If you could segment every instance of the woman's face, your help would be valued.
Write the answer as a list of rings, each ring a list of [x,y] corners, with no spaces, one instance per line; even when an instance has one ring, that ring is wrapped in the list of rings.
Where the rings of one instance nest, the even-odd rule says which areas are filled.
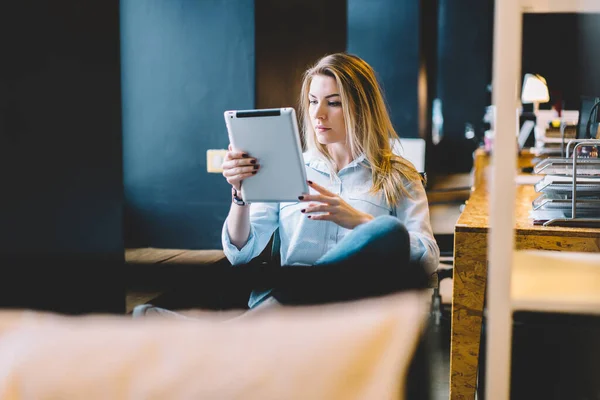
[[[346,129],[341,101],[337,83],[335,79],[331,77],[322,75],[317,75],[312,78],[309,91],[309,112],[316,135],[317,141],[324,145],[346,142]]]

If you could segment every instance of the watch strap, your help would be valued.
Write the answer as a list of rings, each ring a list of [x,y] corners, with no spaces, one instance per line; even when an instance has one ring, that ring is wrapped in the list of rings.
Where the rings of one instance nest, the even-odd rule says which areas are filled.
[[[232,185],[232,199],[233,203],[240,206],[244,206],[248,204],[239,196],[238,195],[238,191]]]

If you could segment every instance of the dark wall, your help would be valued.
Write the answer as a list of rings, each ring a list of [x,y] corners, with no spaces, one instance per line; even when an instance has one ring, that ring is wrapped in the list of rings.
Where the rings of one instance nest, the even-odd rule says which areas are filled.
[[[81,2],[77,0],[64,0],[57,2],[22,1],[1,3],[0,10],[0,180],[3,186],[0,201],[0,306],[41,308],[69,312],[124,310],[123,292],[118,288],[120,281],[118,268],[122,263],[124,255],[122,229],[122,171],[119,33],[118,0],[106,0],[99,2]]]
[[[377,71],[385,92],[394,125],[400,136],[430,138],[431,101],[436,97],[442,99],[444,123],[442,144],[428,148],[427,163],[429,171],[461,172],[470,170],[472,163],[472,152],[477,144],[476,140],[464,140],[465,124],[470,122],[480,138],[483,133],[483,118],[485,107],[490,104],[490,95],[486,87],[491,83],[493,18],[494,0],[473,0],[457,2],[447,0],[425,1],[363,0],[348,0],[348,51],[365,58]]]
[[[493,39],[493,20],[494,4],[493,0],[473,0],[457,2],[448,0],[439,0],[438,27],[438,66],[437,93],[442,102],[444,121],[444,137],[464,138],[465,123],[471,123],[480,131],[485,107],[490,105],[491,97],[486,87],[491,83]]]
[[[228,140],[222,113],[228,109],[253,108],[254,101],[254,2],[250,0],[204,0],[200,1],[178,0],[121,0],[124,180],[126,205],[126,246],[146,246],[196,249],[221,247],[220,234],[230,203],[230,189],[221,174],[207,174],[206,169],[206,149],[227,148]]]
[[[379,0],[348,0],[348,26],[347,51],[363,58],[374,68],[383,87],[395,129],[401,137],[419,137],[417,82],[420,56],[419,51],[419,1]]]
[[[600,36],[600,14],[556,14],[523,14],[522,73],[537,73],[546,78],[551,96],[550,102],[540,105],[540,109],[549,109],[554,102],[563,103],[566,109],[579,109],[580,95],[600,96],[600,54],[597,50],[597,41]]]
[[[488,90],[492,75],[493,29],[494,0],[473,0],[463,1],[439,0],[436,76],[437,96],[442,101],[443,125],[443,139],[434,151],[435,169],[450,172],[468,172],[472,166],[472,153],[478,141],[465,139],[465,127],[467,123],[471,124],[478,138],[483,137],[485,127],[482,120],[485,112],[485,107],[491,104],[491,94]]]
[[[256,42],[256,108],[268,108],[289,106],[297,108],[303,74],[305,70],[326,54],[345,51],[346,47],[346,0],[329,0],[325,2],[320,0],[255,0]]]

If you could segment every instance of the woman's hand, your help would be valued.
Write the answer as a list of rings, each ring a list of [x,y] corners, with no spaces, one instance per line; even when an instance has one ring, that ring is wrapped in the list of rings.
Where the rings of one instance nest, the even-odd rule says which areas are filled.
[[[222,166],[223,171],[223,175],[226,179],[228,183],[232,185],[237,191],[241,191],[241,182],[246,179],[254,175],[258,172],[259,166],[256,159],[249,156],[248,154],[241,151],[233,151],[231,145],[229,145],[228,151],[225,156]]]
[[[321,193],[316,195],[305,195],[299,196],[299,200],[306,202],[320,202],[320,204],[311,203],[307,204],[307,207],[301,210],[309,218],[313,220],[322,220],[331,221],[347,229],[352,229],[359,225],[367,222],[375,218],[369,214],[358,211],[347,203],[339,196],[329,191],[323,187],[315,183],[308,181],[310,187]],[[316,212],[323,213],[319,215],[311,214]]]

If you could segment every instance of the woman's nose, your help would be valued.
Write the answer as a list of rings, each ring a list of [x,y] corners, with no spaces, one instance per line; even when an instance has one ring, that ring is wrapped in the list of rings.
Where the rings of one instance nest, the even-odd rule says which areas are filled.
[[[314,113],[313,117],[317,119],[325,119],[326,117],[326,111],[324,105],[320,101],[314,109]]]

